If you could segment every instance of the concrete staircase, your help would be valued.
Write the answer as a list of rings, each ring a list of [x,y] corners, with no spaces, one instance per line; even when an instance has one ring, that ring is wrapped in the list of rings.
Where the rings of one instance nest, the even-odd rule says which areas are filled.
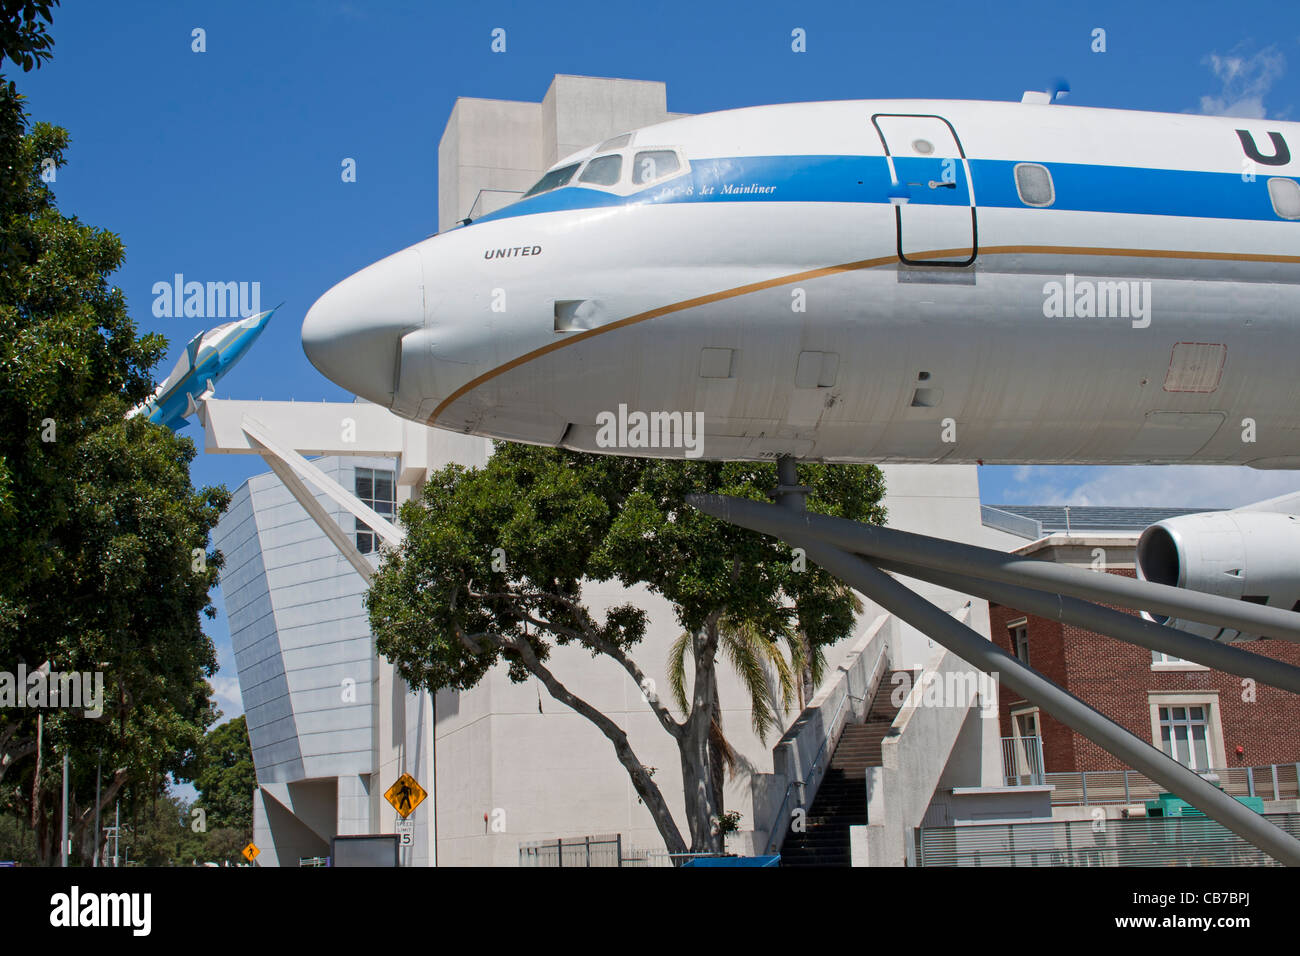
[[[890,700],[896,685],[895,674],[907,673],[913,682],[917,674],[892,670],[881,681],[863,723],[845,725],[833,752],[830,763],[807,816],[805,833],[793,832],[786,837],[781,850],[782,866],[850,866],[850,826],[867,824],[866,767],[882,765],[881,743],[888,734],[899,709]]]

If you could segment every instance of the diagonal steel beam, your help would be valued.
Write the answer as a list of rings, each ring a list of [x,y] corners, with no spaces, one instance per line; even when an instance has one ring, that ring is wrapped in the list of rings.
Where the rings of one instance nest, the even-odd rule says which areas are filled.
[[[374,569],[356,547],[351,538],[322,506],[311,491],[297,474],[282,460],[268,451],[262,457],[316,524],[363,579],[369,583],[374,573]]]
[[[705,513],[751,529],[786,539],[795,535],[880,560],[896,561],[1008,584],[1024,586],[1125,607],[1159,613],[1300,643],[1300,613],[1165,585],[1086,570],[898,530],[861,524],[847,519],[802,513],[750,500],[717,495],[691,495],[687,502]]]
[[[903,621],[920,630],[966,662],[990,674],[1023,697],[1174,793],[1253,845],[1287,865],[1300,865],[1300,841],[1080,700],[862,558],[808,534],[806,528],[816,516],[803,513],[803,490],[796,485],[794,459],[784,458],[778,461],[778,505],[717,496],[690,496],[687,501],[702,511],[744,527],[773,535],[805,549],[807,557]],[[786,528],[780,533],[759,526],[765,520]],[[841,520],[838,523],[876,531],[881,529]]]
[[[249,416],[245,415],[241,421],[241,429],[256,446],[264,459],[269,452],[303,478],[310,482],[368,526],[390,546],[399,547],[403,539],[403,532],[385,517],[376,512],[293,449],[278,442],[264,425]]]
[[[894,615],[921,631],[970,664],[997,677],[999,683],[1047,711],[1063,723],[1183,799],[1242,838],[1286,865],[1300,865],[1300,841],[1167,755],[1148,744],[1024,664],[981,635],[859,557],[817,540],[796,535],[785,539],[806,549],[807,557]]]
[[[1076,625],[1113,638],[1239,676],[1248,677],[1265,684],[1300,694],[1300,667],[1260,655],[1233,644],[1215,641],[1076,598],[1028,588],[994,582],[893,561],[875,561],[877,567],[991,601],[1042,617]]]

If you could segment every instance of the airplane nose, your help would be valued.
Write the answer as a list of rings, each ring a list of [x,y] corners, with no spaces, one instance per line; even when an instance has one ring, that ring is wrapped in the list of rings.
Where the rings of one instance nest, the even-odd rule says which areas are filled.
[[[402,335],[424,325],[424,280],[420,254],[410,247],[369,266],[332,287],[308,311],[302,326],[302,348],[313,365],[331,381],[366,399],[389,407],[393,401]]]

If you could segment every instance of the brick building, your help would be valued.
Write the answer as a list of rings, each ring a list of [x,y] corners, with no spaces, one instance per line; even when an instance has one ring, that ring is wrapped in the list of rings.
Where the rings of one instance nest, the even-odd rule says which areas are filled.
[[[995,642],[1065,689],[1137,735],[1199,771],[1300,762],[1300,698],[1285,691],[1151,651],[1089,631],[990,602],[991,634]],[[1137,536],[1151,523],[1196,509],[1081,508],[998,506],[984,508],[985,524],[1026,537],[1027,543],[1012,553],[1134,577]],[[1048,714],[1004,689],[1000,700],[1002,736],[1009,738],[1041,737],[1045,772],[1123,770],[1120,761]],[[1265,639],[1240,645],[1249,651],[1300,666],[1300,643]]]

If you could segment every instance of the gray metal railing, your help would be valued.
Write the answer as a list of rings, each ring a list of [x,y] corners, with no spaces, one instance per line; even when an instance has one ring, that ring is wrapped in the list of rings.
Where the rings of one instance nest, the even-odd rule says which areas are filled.
[[[524,867],[580,867],[617,867],[625,865],[623,855],[621,834],[612,834],[527,842],[519,845],[519,866]]]
[[[478,193],[467,217],[472,220],[500,209],[521,197],[525,191],[494,188],[480,188]]]
[[[526,842],[519,845],[519,866],[537,868],[673,867],[694,859],[728,855],[721,853],[693,853],[673,854],[663,849],[625,848],[620,834],[612,834]]]
[[[980,505],[981,521],[984,526],[1007,532],[1031,540],[1037,540],[1043,537],[1043,528],[1040,521],[1009,512],[986,505]]]
[[[1156,798],[1165,789],[1134,769],[1114,771],[1052,772],[1044,774],[1044,782],[1055,787],[1051,797],[1052,804],[1060,806],[1139,803]],[[1212,769],[1205,772],[1217,775],[1224,791],[1232,796],[1250,796],[1268,800],[1300,799],[1300,762],[1246,767]]]
[[[796,793],[807,794],[808,788],[819,781],[819,775],[824,773],[825,767],[821,765],[822,758],[832,753],[828,746],[838,741],[838,736],[828,735],[823,740],[810,766],[806,776],[801,780],[793,780],[787,785],[782,801],[773,817],[768,833],[767,853],[775,853],[779,837],[784,835],[784,831],[776,829],[786,821],[792,795]],[[850,700],[855,700],[866,704],[866,698],[855,696],[847,689],[830,722],[830,727],[835,727],[841,713]]]
[[[1044,785],[1044,764],[1041,738],[1036,736],[1002,738],[1002,760],[1004,784],[1008,786]]]
[[[729,855],[724,853],[672,854],[665,850],[655,849],[631,848],[621,865],[625,867],[658,868],[676,867],[695,859],[722,857]]]
[[[1171,817],[1014,823],[920,828],[915,832],[918,866],[1128,866],[1151,867],[1196,866],[1274,866],[1278,863],[1211,818]],[[1300,813],[1266,814],[1266,818],[1288,833],[1300,837]]]
[[[865,718],[870,707],[872,694],[879,691],[879,684],[873,687],[872,682],[878,675],[881,682],[888,670],[888,648],[885,644],[877,652],[869,668],[865,671],[864,696],[853,695],[852,669],[845,670],[844,679],[844,694],[828,726],[829,731],[822,741],[804,778],[790,781],[785,789],[781,803],[771,818],[765,852],[769,854],[776,852],[789,827],[791,799],[797,793],[806,803],[799,804],[806,807],[812,803],[808,799],[809,789],[820,783],[820,775],[825,773],[826,766],[822,764],[822,759],[831,755],[840,735],[835,732],[835,727],[844,708],[851,700],[862,704],[861,717]]]

